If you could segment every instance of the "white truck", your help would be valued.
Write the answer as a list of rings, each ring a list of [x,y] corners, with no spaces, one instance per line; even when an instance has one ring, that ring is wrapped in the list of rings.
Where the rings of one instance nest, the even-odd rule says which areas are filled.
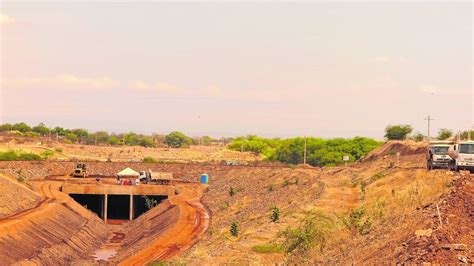
[[[149,171],[140,171],[140,182],[147,184],[148,183],[152,183],[166,185],[170,184],[173,179],[173,175],[172,173],[160,172],[154,172],[151,170],[147,170]]]
[[[452,141],[431,141],[429,145],[429,147],[427,155],[427,168],[428,170],[432,170],[436,168],[448,168],[449,163],[451,160],[450,155],[449,157],[448,152],[449,148],[455,143]]]
[[[450,170],[458,171],[461,170],[469,170],[470,172],[474,172],[474,141],[470,140],[466,141],[460,141],[454,144],[449,148],[448,153],[451,158],[448,166]]]

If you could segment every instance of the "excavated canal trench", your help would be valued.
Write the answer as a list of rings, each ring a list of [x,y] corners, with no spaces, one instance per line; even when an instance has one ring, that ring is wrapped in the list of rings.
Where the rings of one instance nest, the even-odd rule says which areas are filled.
[[[78,183],[77,179],[64,178],[63,180],[43,180],[30,182],[32,189],[43,197],[42,201],[33,207],[0,220],[0,260],[7,265],[18,263],[29,263],[45,265],[82,264],[113,264],[140,265],[174,256],[192,246],[209,226],[209,215],[200,200],[207,186],[196,183],[182,183],[173,185],[173,193],[164,196],[161,189],[159,193],[138,195],[136,190],[127,195],[119,194],[94,193],[89,186],[95,186],[103,189],[108,186],[119,190],[139,188],[117,188],[110,184],[97,184],[95,179],[81,179],[78,187],[86,187],[86,193],[64,193],[64,185],[68,183]],[[139,190],[152,191],[153,187],[142,186]],[[157,206],[149,209],[150,202]]]

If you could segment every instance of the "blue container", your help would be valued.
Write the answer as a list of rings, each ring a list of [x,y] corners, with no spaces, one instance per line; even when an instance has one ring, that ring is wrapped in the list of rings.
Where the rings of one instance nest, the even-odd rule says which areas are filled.
[[[209,180],[209,178],[208,174],[202,174],[200,178],[200,182],[203,184],[208,184]]]

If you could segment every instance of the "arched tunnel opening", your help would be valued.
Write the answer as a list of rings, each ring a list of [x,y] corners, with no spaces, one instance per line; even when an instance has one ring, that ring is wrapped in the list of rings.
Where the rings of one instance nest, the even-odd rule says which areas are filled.
[[[87,209],[88,209],[97,214],[99,218],[104,218],[104,200],[105,196],[104,195],[96,194],[70,194],[68,195],[74,199],[74,200]]]
[[[167,199],[167,196],[151,195],[134,195],[133,198],[133,207],[134,211],[133,214],[133,219],[137,218],[155,206],[161,203],[162,201]]]

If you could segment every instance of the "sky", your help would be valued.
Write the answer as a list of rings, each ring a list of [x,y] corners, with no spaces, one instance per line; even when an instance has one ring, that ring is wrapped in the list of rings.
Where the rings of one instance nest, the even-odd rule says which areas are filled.
[[[129,1],[101,2],[61,1],[1,1],[0,14],[0,123],[26,122],[33,125],[43,122],[51,126],[116,132],[165,133],[178,130],[192,136],[209,135],[216,137],[255,134],[268,137],[317,136],[326,138],[364,136],[383,139],[385,126],[393,124],[411,124],[416,132],[427,133],[427,115],[433,117],[431,135],[443,127],[457,131],[471,128],[474,120],[473,63],[473,26],[471,2],[444,3],[440,2],[343,3],[315,2],[235,2],[231,3],[187,2],[150,2],[143,0],[138,2]]]

